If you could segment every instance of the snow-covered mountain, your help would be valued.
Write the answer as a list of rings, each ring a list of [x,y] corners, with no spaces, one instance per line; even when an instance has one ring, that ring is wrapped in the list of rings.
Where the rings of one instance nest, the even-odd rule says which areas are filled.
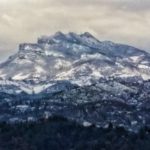
[[[51,81],[55,82],[67,80],[74,84],[81,85],[90,85],[92,80],[96,80],[102,77],[111,77],[109,76],[118,77],[128,77],[139,76],[146,80],[150,78],[150,54],[146,52],[136,48],[127,45],[119,44],[114,43],[109,41],[105,41],[101,42],[89,33],[79,34],[71,33],[65,34],[58,31],[55,35],[49,36],[43,36],[38,39],[37,43],[28,43],[20,44],[18,52],[14,55],[9,57],[9,59],[0,65],[0,76],[1,80],[9,82],[11,84],[15,82],[21,81],[33,81],[37,83]],[[38,89],[39,92],[45,89],[42,87],[48,87],[46,82],[46,85],[42,85],[41,90]],[[30,87],[30,89],[34,90],[34,87]]]
[[[35,121],[42,117],[47,118],[50,116],[59,115],[69,119],[74,120],[86,126],[86,124],[94,124],[98,127],[106,127],[110,122],[117,126],[122,126],[132,131],[136,131],[145,125],[150,126],[150,107],[149,102],[150,80],[150,54],[139,49],[126,45],[118,44],[108,41],[101,42],[89,33],[80,34],[80,35],[73,33],[64,34],[58,31],[55,35],[49,36],[42,36],[35,44],[29,43],[20,44],[18,52],[14,55],[9,57],[9,59],[0,65],[0,121],[14,122],[23,121]]]

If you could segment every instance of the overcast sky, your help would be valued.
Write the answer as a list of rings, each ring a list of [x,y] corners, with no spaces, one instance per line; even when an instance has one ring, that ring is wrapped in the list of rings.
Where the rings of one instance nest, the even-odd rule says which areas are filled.
[[[146,50],[150,50],[150,0],[0,0],[0,61],[3,60],[10,55],[16,52],[19,43],[28,42],[35,42],[39,36],[44,35],[50,35],[58,31],[66,32],[70,31],[80,33],[88,31],[97,37],[101,40],[110,40],[116,42],[132,45]]]

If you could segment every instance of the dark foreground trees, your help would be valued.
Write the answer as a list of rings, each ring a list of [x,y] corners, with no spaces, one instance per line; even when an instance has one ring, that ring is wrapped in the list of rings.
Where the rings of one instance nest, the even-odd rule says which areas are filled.
[[[119,127],[114,129],[111,124],[107,129],[97,128],[93,126],[89,127],[84,127],[79,125],[74,122],[69,121],[63,118],[58,117],[54,117],[47,120],[41,120],[36,123],[24,123],[9,125],[11,124],[1,123],[0,126],[0,150],[150,150],[150,129],[146,128],[141,129],[138,134],[128,132],[122,128]]]

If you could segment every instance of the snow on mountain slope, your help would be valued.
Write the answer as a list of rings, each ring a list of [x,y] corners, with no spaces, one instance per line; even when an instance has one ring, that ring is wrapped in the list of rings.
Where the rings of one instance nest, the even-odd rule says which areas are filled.
[[[145,80],[150,79],[150,54],[146,52],[136,48],[126,45],[118,44],[108,41],[104,41],[102,42],[96,39],[94,36],[87,32],[79,35],[75,33],[71,33],[65,34],[58,31],[55,35],[49,36],[43,36],[38,39],[37,43],[28,43],[20,44],[19,47],[18,53],[12,56],[5,62],[0,65],[0,78],[7,81],[12,80],[11,82],[21,81],[32,81],[36,82],[49,81],[55,81],[68,80],[73,83],[80,85],[89,85],[91,80],[96,80],[102,77],[107,77],[111,76],[116,77],[142,76]],[[48,86],[39,86],[35,92],[36,93],[40,92]],[[29,89],[28,93],[32,93]]]

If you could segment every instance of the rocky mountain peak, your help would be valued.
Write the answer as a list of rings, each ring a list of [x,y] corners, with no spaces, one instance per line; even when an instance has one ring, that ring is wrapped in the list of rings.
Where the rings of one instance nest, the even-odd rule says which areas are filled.
[[[78,34],[71,32],[65,34],[61,32],[58,32],[51,36],[43,36],[39,38],[37,43],[24,43],[19,45],[19,49],[18,53],[9,59],[2,65],[0,65],[0,78],[7,79],[11,78],[15,80],[35,80],[38,76],[38,80],[44,79],[51,80],[67,80],[72,81],[73,79],[76,83],[77,80],[82,83],[83,80],[87,80],[96,79],[103,77],[107,77],[111,76],[116,77],[141,76],[145,79],[149,79],[150,73],[150,54],[146,52],[128,45],[118,44],[108,41],[101,42],[88,32],[82,34]]]

